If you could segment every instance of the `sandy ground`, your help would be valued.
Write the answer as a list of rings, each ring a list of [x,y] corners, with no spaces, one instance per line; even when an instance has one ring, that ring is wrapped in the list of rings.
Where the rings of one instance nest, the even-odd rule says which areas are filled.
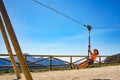
[[[56,71],[40,72],[35,73],[31,73],[33,78],[33,80],[120,80],[120,66],[109,66],[111,67],[106,67],[92,68],[86,69],[72,70]],[[15,74],[11,75],[10,74],[6,74],[4,75],[0,75],[0,80],[15,80],[16,78]],[[22,75],[21,73],[22,79],[19,80],[25,80],[23,73]]]

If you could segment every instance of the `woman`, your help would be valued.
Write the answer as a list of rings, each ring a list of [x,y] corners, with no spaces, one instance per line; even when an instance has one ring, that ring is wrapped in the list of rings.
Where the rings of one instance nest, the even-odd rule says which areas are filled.
[[[92,64],[93,64],[96,58],[98,57],[99,53],[98,49],[94,49],[93,52],[89,49],[91,48],[88,48],[88,50],[90,54],[90,58],[84,62],[78,65],[77,64],[78,68],[83,68],[87,67]]]

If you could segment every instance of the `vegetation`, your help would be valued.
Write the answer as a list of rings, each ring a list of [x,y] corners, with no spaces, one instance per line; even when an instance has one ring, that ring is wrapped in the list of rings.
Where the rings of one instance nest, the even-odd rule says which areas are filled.
[[[52,68],[53,71],[60,70],[58,71],[62,70],[60,71],[67,70],[71,70],[69,66],[61,67],[54,67],[56,66],[52,67]],[[49,71],[49,67],[45,68],[39,69],[41,68],[37,69],[39,68],[34,69],[36,68],[33,69],[30,69],[30,72],[42,72]],[[12,69],[11,69],[4,71],[0,71],[0,75],[7,74],[5,73],[10,74],[12,74],[10,75],[14,74],[14,70]],[[103,63],[102,62],[101,67],[108,66],[113,66],[120,65],[120,63]],[[94,64],[89,66],[88,68],[91,68],[100,67],[100,64],[98,63],[94,63]],[[22,72],[20,68],[19,70],[20,74]]]
[[[6,73],[10,74],[14,74],[14,70],[13,69],[9,69],[11,70],[0,71],[0,75],[6,74]]]
[[[101,63],[101,67],[109,66],[113,66],[120,65],[120,63]],[[94,63],[94,64],[88,67],[89,68],[100,67],[100,63]]]

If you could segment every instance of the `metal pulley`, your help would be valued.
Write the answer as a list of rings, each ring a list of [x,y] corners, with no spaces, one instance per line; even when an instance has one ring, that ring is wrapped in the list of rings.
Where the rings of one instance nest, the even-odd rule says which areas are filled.
[[[92,30],[92,27],[89,25],[86,26],[89,32],[90,31]]]

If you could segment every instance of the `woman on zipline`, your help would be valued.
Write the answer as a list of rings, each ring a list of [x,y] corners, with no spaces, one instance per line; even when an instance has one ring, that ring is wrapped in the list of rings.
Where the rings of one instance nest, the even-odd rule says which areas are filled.
[[[96,58],[98,57],[99,53],[98,49],[94,49],[93,52],[91,51],[90,46],[88,46],[88,50],[90,54],[90,58],[84,62],[77,65],[77,66],[79,69],[88,67],[89,65],[93,64]]]

